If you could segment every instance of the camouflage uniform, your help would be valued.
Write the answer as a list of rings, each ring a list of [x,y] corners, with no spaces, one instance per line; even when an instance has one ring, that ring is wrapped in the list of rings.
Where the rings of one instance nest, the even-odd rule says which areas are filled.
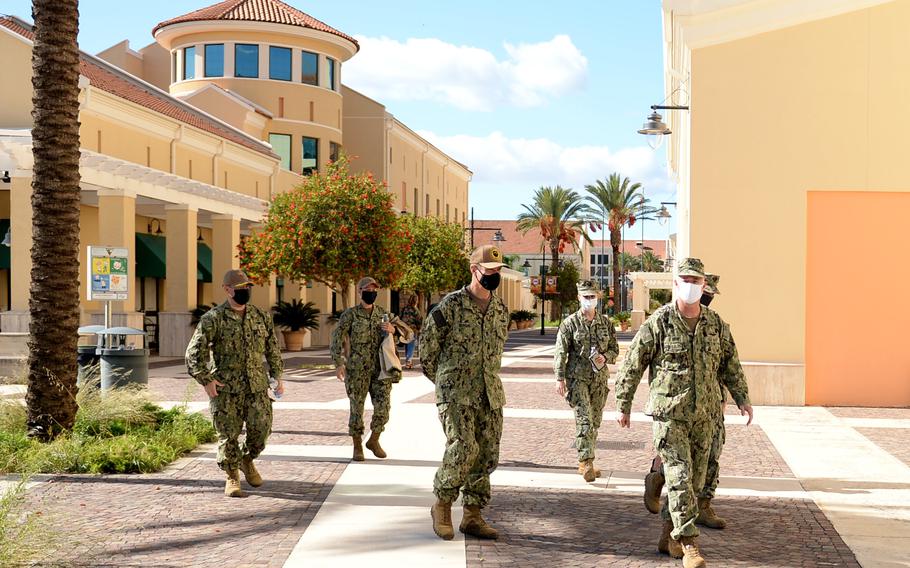
[[[618,375],[616,383],[617,411],[630,414],[633,396],[646,368],[651,370],[649,409],[654,419],[653,430],[654,445],[663,461],[669,496],[660,513],[665,520],[673,519],[673,539],[696,536],[700,533],[695,525],[698,509],[696,497],[704,485],[708,457],[714,434],[717,410],[721,407],[722,393],[719,378],[728,389],[739,406],[749,404],[748,389],[729,328],[713,310],[702,305],[694,334],[690,330],[674,303],[661,307],[646,321],[636,335]]]
[[[467,287],[447,295],[426,318],[420,338],[421,361],[425,375],[435,383],[438,412],[447,440],[443,461],[434,478],[434,493],[439,500],[450,503],[456,500],[461,489],[463,504],[484,507],[490,501],[491,493],[489,477],[498,465],[505,396],[499,374],[501,359],[508,333],[509,313],[503,301],[494,294],[484,314],[467,291]]]
[[[606,316],[597,313],[590,323],[580,309],[563,321],[557,335],[554,359],[554,372],[558,379],[566,379],[566,399],[575,412],[576,428],[576,446],[579,462],[595,458],[596,440],[608,391],[609,370],[606,364],[600,371],[595,371],[590,358],[592,346],[612,364],[618,354],[618,347],[612,323]]]
[[[217,464],[225,471],[237,469],[244,457],[255,459],[264,449],[272,426],[272,402],[268,395],[269,376],[279,381],[283,371],[283,364],[272,318],[269,313],[248,304],[243,313],[235,312],[226,301],[203,315],[187,347],[186,358],[189,374],[203,386],[216,379],[222,384],[216,397],[210,399],[210,410],[214,427],[218,436]],[[245,424],[246,430],[245,440],[241,445],[237,440]],[[265,373],[264,360],[268,363],[269,373]],[[214,358],[214,366],[210,366],[210,357]]]
[[[345,389],[350,402],[349,436],[362,436],[364,429],[363,416],[366,397],[369,392],[373,408],[370,430],[375,433],[381,433],[389,420],[390,406],[391,379],[380,380],[380,347],[385,336],[380,327],[383,315],[388,315],[391,323],[399,330],[405,330],[408,335],[411,330],[398,318],[379,305],[374,305],[371,311],[359,304],[344,311],[339,318],[338,324],[332,334],[330,351],[335,367],[345,367]]]

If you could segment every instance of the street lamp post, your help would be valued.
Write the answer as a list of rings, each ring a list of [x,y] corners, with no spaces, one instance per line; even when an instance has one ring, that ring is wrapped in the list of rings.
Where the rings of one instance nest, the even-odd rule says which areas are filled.
[[[492,241],[499,243],[500,242],[505,242],[506,240],[502,233],[502,228],[475,228],[474,223],[474,210],[472,206],[471,211],[471,215],[470,226],[464,230],[470,231],[470,240],[471,250],[474,250],[474,231],[495,231]]]
[[[547,270],[546,259],[546,247],[544,247],[543,254],[542,263],[540,272],[541,276],[541,293],[540,297],[541,303],[541,326],[540,335],[545,335],[545,314],[546,282]],[[530,260],[540,260],[542,259],[528,257],[525,261],[522,268],[531,268]]]

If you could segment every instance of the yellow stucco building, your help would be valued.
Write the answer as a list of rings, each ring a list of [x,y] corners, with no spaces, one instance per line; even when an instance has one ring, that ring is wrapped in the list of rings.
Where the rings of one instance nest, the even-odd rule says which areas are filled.
[[[669,161],[678,181],[678,255],[702,257],[708,269],[723,277],[717,309],[731,323],[756,401],[765,403],[887,406],[910,406],[910,352],[902,345],[909,314],[903,297],[909,272],[900,254],[910,241],[903,222],[910,210],[910,179],[899,134],[910,119],[901,110],[910,88],[910,0],[717,0],[663,0],[666,104],[689,105],[690,110],[669,112]]]
[[[146,329],[162,355],[181,355],[191,332],[189,311],[198,305],[221,300],[220,275],[238,264],[235,251],[243,235],[255,230],[275,193],[288,190],[344,150],[359,157],[353,167],[370,170],[389,185],[400,210],[457,221],[465,219],[471,171],[421,138],[375,102],[341,85],[342,67],[360,49],[355,39],[278,0],[228,0],[158,24],[153,31],[155,42],[135,52],[124,41],[96,55],[80,54],[81,179],[80,260],[84,268],[87,245],[126,246],[130,255],[130,292],[127,300],[113,303],[114,323]],[[8,81],[0,96],[0,231],[9,235],[9,248],[0,245],[0,330],[6,334],[27,333],[31,232],[31,26],[12,16],[0,20],[0,64]],[[268,308],[279,298],[313,300],[326,316],[342,304],[323,285],[302,286],[276,278],[271,285],[255,289],[253,303]],[[82,322],[98,322],[104,308],[99,302],[86,301],[86,275],[81,276]],[[308,336],[315,345],[328,342],[328,325]],[[393,298],[387,290],[383,300],[389,306]]]

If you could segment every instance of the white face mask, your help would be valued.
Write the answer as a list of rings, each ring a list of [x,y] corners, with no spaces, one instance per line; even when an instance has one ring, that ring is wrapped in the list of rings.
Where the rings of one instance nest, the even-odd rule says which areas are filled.
[[[683,300],[687,304],[693,304],[700,301],[702,294],[702,285],[693,283],[688,283],[679,279],[677,282],[678,293],[678,297]]]
[[[580,304],[583,311],[590,311],[596,309],[598,301],[597,299],[580,299]]]

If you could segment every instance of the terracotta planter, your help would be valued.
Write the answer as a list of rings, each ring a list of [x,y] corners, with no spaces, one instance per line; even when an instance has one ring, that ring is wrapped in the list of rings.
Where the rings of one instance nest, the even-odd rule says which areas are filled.
[[[628,322],[621,322],[620,325],[621,331],[627,331],[630,327],[630,323]]]
[[[282,333],[284,338],[285,346],[288,351],[301,351],[303,347],[304,338],[306,334],[306,330],[293,331],[283,330]]]

